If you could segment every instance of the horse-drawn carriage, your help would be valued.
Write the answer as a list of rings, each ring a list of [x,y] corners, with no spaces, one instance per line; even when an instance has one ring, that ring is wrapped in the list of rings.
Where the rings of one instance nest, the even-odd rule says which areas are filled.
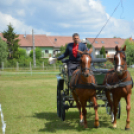
[[[68,59],[64,59],[66,60],[62,60],[63,65],[61,65],[59,69],[61,74],[57,75],[57,113],[58,117],[60,117],[64,122],[65,118],[65,110],[68,110],[70,108],[75,108],[77,107],[74,102],[74,98],[72,96],[71,89],[70,91],[69,84],[68,71],[67,67]],[[108,102],[105,94],[105,90],[108,88],[110,88],[109,86],[107,87],[103,85],[103,81],[105,76],[108,71],[104,65],[106,64],[102,64],[108,60],[104,58],[96,58],[98,59],[94,59],[92,64],[91,69],[93,72],[96,80],[96,84],[90,85],[93,86],[91,87],[96,89],[96,96],[97,100],[101,100],[105,103],[97,105],[100,107],[106,107],[106,110],[107,114],[111,115],[111,110],[108,104]],[[121,105],[119,102],[118,109],[117,117],[119,120],[121,113]],[[90,103],[85,107],[93,107],[93,102],[89,100],[88,102]]]
[[[116,126],[116,118],[120,118],[121,112],[121,107],[120,100],[122,97],[125,98],[126,102],[127,118],[126,123],[125,130],[129,130],[130,128],[130,111],[131,107],[130,103],[131,99],[131,95],[133,86],[133,81],[131,76],[128,70],[127,69],[126,57],[125,53],[126,47],[125,45],[122,49],[117,46],[115,48],[116,52],[113,58],[112,58],[114,62],[113,67],[113,69],[105,69],[101,67],[102,63],[106,62],[106,59],[91,59],[91,50],[83,52],[82,51],[78,51],[81,55],[80,68],[74,71],[71,77],[71,81],[68,75],[67,66],[68,60],[62,60],[63,64],[60,68],[60,73],[57,77],[57,114],[64,122],[65,118],[65,110],[70,108],[74,108],[77,107],[79,111],[80,115],[80,121],[85,126],[83,127],[87,128],[87,123],[86,116],[87,112],[85,107],[94,107],[95,113],[95,120],[94,125],[95,127],[99,127],[99,119],[97,109],[99,107],[106,107],[107,114],[111,114],[112,116],[113,127],[115,128]],[[104,104],[98,105],[97,103],[98,100],[102,100]],[[94,65],[97,64],[97,67]],[[75,100],[76,104],[74,102]]]

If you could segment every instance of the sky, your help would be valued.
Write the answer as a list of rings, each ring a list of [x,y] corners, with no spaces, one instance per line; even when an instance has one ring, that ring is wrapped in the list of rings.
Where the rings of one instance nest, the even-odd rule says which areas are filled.
[[[114,37],[127,38],[131,37],[134,38],[134,0],[0,0],[0,32],[7,30],[7,25],[11,24],[14,28],[14,32],[17,34],[32,34],[32,29],[34,30],[34,34],[45,34],[51,36],[72,36],[73,33],[79,33],[81,39],[86,38],[94,38],[98,35],[98,38],[112,38]],[[104,25],[111,15],[120,2],[120,4],[102,31],[101,30]],[[101,31],[99,35],[97,34]]]

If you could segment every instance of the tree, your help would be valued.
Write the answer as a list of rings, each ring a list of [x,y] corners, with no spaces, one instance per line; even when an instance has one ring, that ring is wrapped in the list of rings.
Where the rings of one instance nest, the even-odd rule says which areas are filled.
[[[8,29],[2,33],[4,38],[8,39],[7,40],[6,43],[7,41],[8,47],[9,57],[7,58],[19,58],[18,50],[19,44],[18,45],[19,41],[19,38],[18,40],[19,35],[17,35],[14,31],[14,29],[10,23],[8,26]]]
[[[26,50],[22,48],[18,48],[18,52],[19,58],[24,56],[25,58],[27,56],[26,51]]]
[[[7,59],[8,54],[7,51],[7,43],[0,38],[0,68],[3,61],[4,63]]]
[[[106,58],[106,53],[105,48],[106,47],[102,46],[100,51],[100,55],[103,55],[103,58]]]
[[[88,43],[87,42],[87,47],[88,49],[92,48],[92,45]]]
[[[37,47],[36,47],[35,51],[36,55],[36,59],[40,59],[42,55],[41,49]],[[33,50],[31,50],[30,53],[30,57],[33,58]]]
[[[123,46],[126,45],[126,60],[128,65],[130,65],[134,64],[134,42],[129,40],[130,39],[127,39],[124,44]]]
[[[59,53],[55,56],[57,57],[64,53],[67,47],[67,43],[65,46],[61,46],[59,49],[60,53]]]

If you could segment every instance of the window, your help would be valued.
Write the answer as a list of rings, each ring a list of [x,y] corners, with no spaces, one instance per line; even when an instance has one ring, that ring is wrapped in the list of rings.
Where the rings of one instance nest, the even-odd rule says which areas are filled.
[[[115,44],[119,44],[116,40],[115,43]]]
[[[101,41],[102,44],[104,44],[104,41]]]
[[[48,54],[49,52],[49,50],[45,50],[45,53]]]
[[[98,44],[98,41],[95,41],[96,44]]]

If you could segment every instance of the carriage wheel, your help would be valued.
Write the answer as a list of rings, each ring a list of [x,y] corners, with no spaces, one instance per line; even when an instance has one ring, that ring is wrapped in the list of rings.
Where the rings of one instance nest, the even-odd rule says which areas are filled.
[[[108,115],[111,115],[111,110],[110,105],[109,107],[107,102],[106,107],[106,111]]]
[[[116,118],[120,119],[121,111],[121,102],[119,102],[117,109],[117,114]]]
[[[61,118],[63,122],[65,119],[65,108],[64,105],[61,109]]]
[[[119,119],[120,119],[121,111],[121,103],[119,102],[117,109],[117,114],[116,118]],[[108,105],[108,102],[106,105],[106,111],[108,115],[111,115],[111,109]]]
[[[63,122],[65,119],[65,103],[63,99],[63,97],[61,97],[61,118]]]
[[[57,87],[57,113],[58,117],[61,117],[61,89],[60,91]]]

